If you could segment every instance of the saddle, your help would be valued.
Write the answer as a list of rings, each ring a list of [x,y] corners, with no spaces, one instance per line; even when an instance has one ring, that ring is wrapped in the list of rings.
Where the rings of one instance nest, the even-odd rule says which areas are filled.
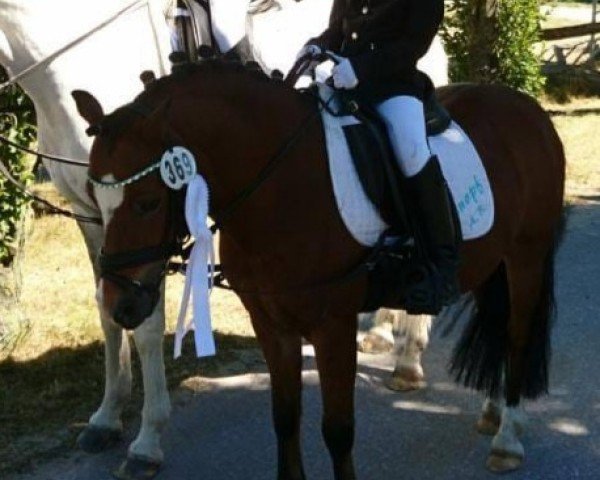
[[[392,149],[386,128],[376,110],[370,105],[362,104],[346,92],[339,92],[340,98],[339,104],[345,106],[346,112],[339,113],[355,116],[362,123],[344,126],[344,131],[356,170],[366,194],[379,211],[385,221],[389,225],[398,227],[402,230],[406,229],[407,221],[402,225],[398,225],[398,220],[406,217],[403,206],[399,200],[402,196],[401,188],[404,178],[399,168]],[[452,120],[450,115],[440,103],[432,92],[424,103],[425,111],[426,129],[428,137],[436,136],[444,132],[450,125]]]
[[[336,115],[351,115],[357,118],[361,123],[345,125],[343,129],[357,174],[365,193],[389,227],[382,235],[374,249],[375,253],[367,265],[369,274],[368,291],[363,311],[372,311],[382,307],[401,309],[407,308],[405,300],[411,287],[424,281],[430,273],[416,224],[410,213],[412,209],[403,187],[405,181],[394,155],[385,125],[373,106],[363,103],[346,91],[338,91],[334,100],[338,108]],[[439,135],[448,129],[452,121],[449,112],[436,100],[433,87],[429,90],[424,103],[427,133],[429,137]],[[424,310],[415,313],[427,313],[428,298],[423,298]]]

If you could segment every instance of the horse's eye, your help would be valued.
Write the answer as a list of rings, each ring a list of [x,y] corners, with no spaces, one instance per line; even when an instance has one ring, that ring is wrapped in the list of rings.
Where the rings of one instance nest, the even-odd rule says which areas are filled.
[[[144,217],[156,212],[161,204],[161,198],[146,198],[134,201],[133,205],[133,209],[135,213],[139,216]]]

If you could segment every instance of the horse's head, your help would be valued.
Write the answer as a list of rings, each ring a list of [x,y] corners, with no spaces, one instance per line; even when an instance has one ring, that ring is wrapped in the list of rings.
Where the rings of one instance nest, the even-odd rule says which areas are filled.
[[[98,301],[117,323],[128,329],[136,328],[152,313],[157,306],[169,258],[174,254],[186,232],[183,218],[182,193],[168,188],[161,179],[160,166],[161,157],[170,147],[163,128],[166,103],[152,111],[145,111],[141,105],[133,103],[105,116],[99,102],[89,93],[78,91],[73,93],[80,114],[90,125],[89,131],[95,138],[90,155],[89,188],[101,212],[104,226],[104,245],[99,260],[102,280],[98,289]],[[193,168],[186,163],[182,168]]]

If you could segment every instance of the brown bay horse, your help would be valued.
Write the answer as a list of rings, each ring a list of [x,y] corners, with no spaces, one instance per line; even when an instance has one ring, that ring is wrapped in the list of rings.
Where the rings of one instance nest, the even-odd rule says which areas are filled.
[[[366,250],[351,239],[338,212],[331,185],[323,133],[315,100],[261,74],[238,65],[207,61],[152,83],[134,102],[107,116],[92,95],[74,91],[78,109],[96,134],[90,160],[90,177],[109,183],[129,179],[153,163],[172,145],[183,145],[194,154],[198,170],[210,188],[210,214],[221,226],[220,256],[228,278],[249,312],[271,374],[273,416],[278,445],[278,479],[304,479],[300,440],[302,337],[314,344],[324,405],[322,432],[332,458],[336,480],[355,479],[352,452],[354,437],[354,388],[356,368],[356,314],[362,306],[366,289],[366,275],[357,275],[335,282],[365,258]],[[531,98],[499,86],[458,85],[444,88],[437,93],[454,118],[471,137],[483,159],[494,193],[497,214],[493,228],[488,235],[462,245],[461,290],[474,292],[478,310],[456,348],[452,366],[456,377],[466,384],[489,394],[479,426],[482,431],[495,434],[487,466],[503,472],[520,466],[524,451],[518,437],[520,399],[537,397],[547,390],[550,331],[553,308],[553,265],[555,244],[562,217],[565,160],[562,145],[546,113]],[[105,223],[104,252],[109,258],[148,249],[164,253],[111,266],[121,280],[134,280],[149,288],[161,282],[168,253],[154,247],[172,245],[183,207],[155,172],[114,188],[92,187]],[[108,277],[102,281],[101,302],[115,319],[133,327],[142,321],[150,306],[136,297],[140,292]],[[260,185],[231,209],[232,202],[260,177]],[[495,403],[503,394],[507,404],[502,409]]]

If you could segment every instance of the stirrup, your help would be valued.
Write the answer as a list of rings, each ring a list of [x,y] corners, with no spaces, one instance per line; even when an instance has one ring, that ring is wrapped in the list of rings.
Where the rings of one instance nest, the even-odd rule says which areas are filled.
[[[422,314],[433,315],[439,314],[442,309],[454,303],[460,297],[457,281],[452,282],[445,278],[435,266],[431,264],[424,264],[416,268],[409,276],[416,280],[410,283],[405,293],[404,306],[407,313],[414,315]]]

